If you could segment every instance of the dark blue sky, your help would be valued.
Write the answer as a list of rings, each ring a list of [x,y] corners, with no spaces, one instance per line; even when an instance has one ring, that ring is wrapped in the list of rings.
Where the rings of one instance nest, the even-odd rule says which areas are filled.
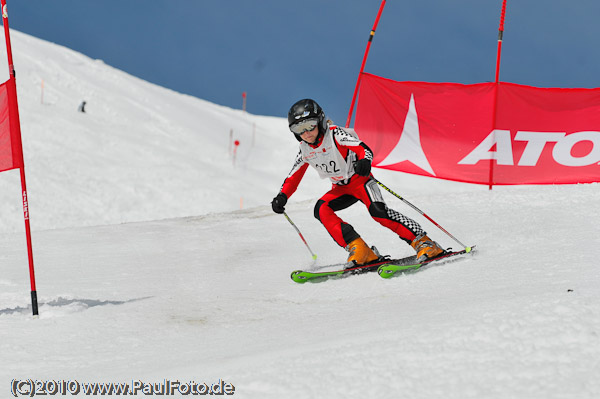
[[[344,125],[369,34],[381,2],[377,0],[305,0],[300,2],[281,0],[7,0],[11,28],[76,50],[148,81],[222,105],[241,109],[243,90],[248,93],[247,110],[252,113],[285,117],[291,104],[300,98],[313,97],[337,123]],[[501,0],[433,0],[403,1],[391,0],[386,3],[365,70],[395,80],[471,83],[493,81]],[[500,79],[504,81],[546,87],[600,87],[600,53],[597,48],[600,37],[600,0],[508,0]]]

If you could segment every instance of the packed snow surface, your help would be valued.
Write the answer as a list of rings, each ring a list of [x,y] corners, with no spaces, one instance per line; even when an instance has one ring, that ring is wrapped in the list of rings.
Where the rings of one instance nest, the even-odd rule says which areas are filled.
[[[298,147],[282,118],[256,116],[160,88],[62,47],[13,31],[13,48],[17,72],[40,316],[32,318],[18,171],[0,173],[0,397],[10,397],[15,380],[139,383],[174,381],[213,384],[220,380],[235,387],[233,396],[243,398],[596,398],[600,397],[600,239],[598,217],[599,185],[481,187],[374,169],[377,178],[420,208],[467,245],[477,245],[478,252],[461,260],[386,280],[373,273],[320,283],[294,284],[289,277],[292,270],[314,268],[310,254],[287,219],[272,212],[269,204],[291,167]],[[286,209],[303,234],[322,265],[344,261],[346,256],[312,215],[314,203],[330,186],[310,170]],[[411,248],[371,219],[359,203],[340,213],[371,244],[393,257],[412,255]],[[399,200],[384,193],[389,206],[419,221],[443,247],[459,245]],[[85,114],[76,111],[82,99],[88,102]]]

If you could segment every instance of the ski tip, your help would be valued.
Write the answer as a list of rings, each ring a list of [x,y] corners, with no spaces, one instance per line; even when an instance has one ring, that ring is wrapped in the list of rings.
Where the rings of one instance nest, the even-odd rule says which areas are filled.
[[[300,270],[297,270],[292,272],[290,277],[294,282],[302,284],[306,282],[307,281],[306,277],[301,273],[304,273]]]
[[[394,271],[386,268],[384,267],[389,265],[383,265],[381,266],[380,266],[377,272],[378,272],[379,276],[385,279],[389,279],[390,278],[394,275]]]

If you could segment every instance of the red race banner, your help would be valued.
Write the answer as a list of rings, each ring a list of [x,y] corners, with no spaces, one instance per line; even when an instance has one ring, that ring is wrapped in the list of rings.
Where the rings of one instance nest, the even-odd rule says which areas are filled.
[[[471,183],[497,185],[526,184],[562,184],[600,182],[600,89],[538,88],[502,82],[467,85],[450,83],[398,82],[364,73],[361,84],[354,129],[375,153],[373,165],[377,167],[444,179]]]

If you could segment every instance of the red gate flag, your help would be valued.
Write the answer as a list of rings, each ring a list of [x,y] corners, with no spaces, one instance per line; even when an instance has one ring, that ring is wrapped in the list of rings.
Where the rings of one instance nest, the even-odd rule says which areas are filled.
[[[30,225],[28,198],[26,184],[18,107],[16,84],[10,37],[6,0],[0,0],[2,20],[4,31],[10,79],[0,86],[0,172],[4,170],[19,168],[20,172],[22,192],[23,208],[29,265],[31,290],[32,312],[35,318],[39,313],[36,288]]]
[[[8,81],[0,85],[0,172],[21,167],[21,160],[20,152],[21,144],[18,132],[11,128],[11,120],[10,115],[8,87],[11,82]]]
[[[451,83],[399,82],[364,73],[362,80],[356,113],[355,130],[374,152],[373,166],[456,181],[483,184],[558,184],[600,182],[600,89],[585,89],[539,88],[508,83],[486,83],[467,85]]]

